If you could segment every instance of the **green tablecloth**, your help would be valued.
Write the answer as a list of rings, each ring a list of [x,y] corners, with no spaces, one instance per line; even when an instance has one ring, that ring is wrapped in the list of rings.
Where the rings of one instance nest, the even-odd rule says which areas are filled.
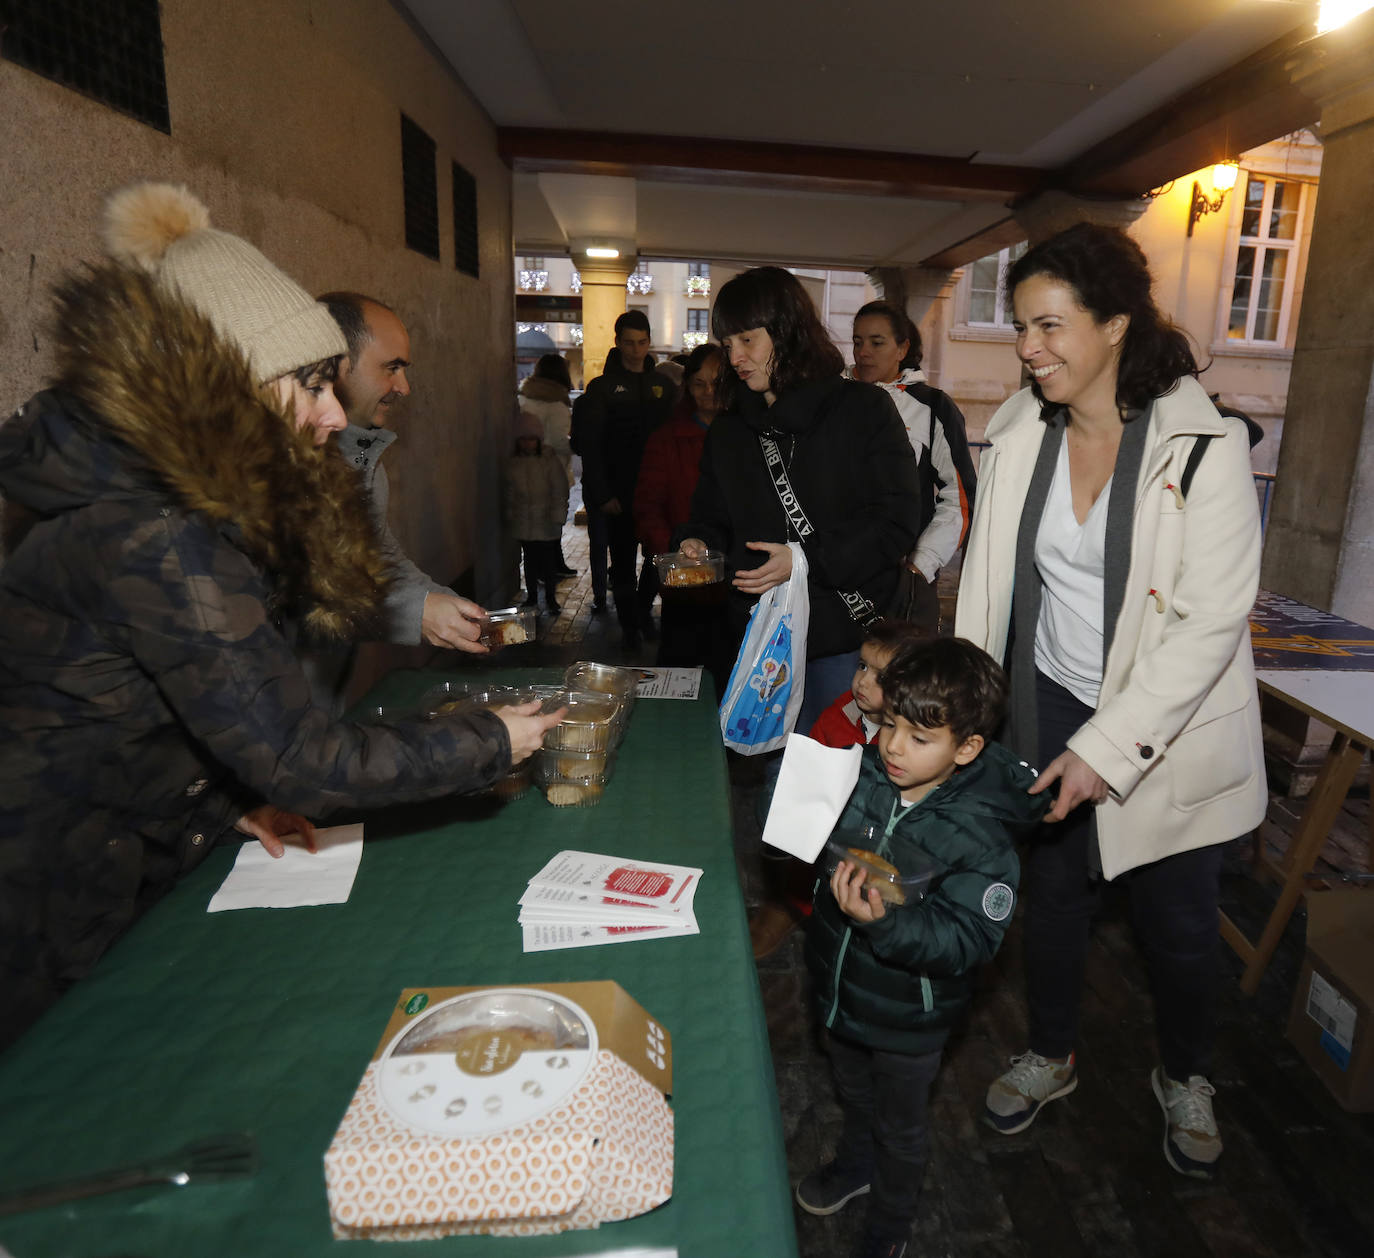
[[[385,1025],[393,1000],[403,987],[615,979],[669,1030],[673,1037],[677,1171],[672,1201],[648,1215],[591,1231],[528,1239],[461,1237],[415,1244],[426,1252],[515,1258],[596,1253],[632,1246],[676,1246],[684,1257],[795,1255],[796,1247],[768,1041],[733,860],[724,759],[710,701],[648,700],[638,703],[612,780],[599,807],[555,810],[536,791],[504,807],[457,799],[371,814],[358,877],[347,905],[206,914],[207,902],[231,867],[236,848],[219,851],[146,916],[68,996],[0,1060],[0,1186],[57,1176],[172,1149],[187,1139],[220,1131],[251,1130],[259,1137],[265,1165],[252,1181],[120,1194],[0,1220],[0,1242],[17,1258],[68,1256],[313,1255],[369,1245],[331,1240],[321,1158]],[[562,848],[641,856],[704,868],[695,903],[701,935],[523,955],[516,902],[529,876]],[[412,701],[443,673],[393,674],[368,699],[384,705]]]

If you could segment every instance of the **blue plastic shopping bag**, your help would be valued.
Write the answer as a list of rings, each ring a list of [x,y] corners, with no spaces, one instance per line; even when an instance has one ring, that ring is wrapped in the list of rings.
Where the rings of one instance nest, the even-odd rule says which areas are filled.
[[[764,593],[755,605],[719,711],[724,745],[746,755],[758,754],[782,747],[795,725],[803,699],[809,614],[806,559],[799,544],[791,543],[792,571],[789,580]]]

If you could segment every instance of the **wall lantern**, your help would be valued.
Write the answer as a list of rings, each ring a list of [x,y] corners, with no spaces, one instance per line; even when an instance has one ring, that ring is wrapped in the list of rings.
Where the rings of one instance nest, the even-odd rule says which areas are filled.
[[[1220,211],[1227,194],[1235,185],[1237,179],[1238,165],[1236,161],[1226,161],[1213,166],[1211,176],[1212,187],[1214,195],[1209,198],[1204,194],[1198,181],[1194,179],[1187,231],[1187,236],[1192,237],[1195,223],[1206,213]]]

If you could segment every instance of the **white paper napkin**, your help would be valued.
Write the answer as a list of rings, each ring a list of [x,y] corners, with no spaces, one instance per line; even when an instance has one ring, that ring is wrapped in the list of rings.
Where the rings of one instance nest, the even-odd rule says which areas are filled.
[[[245,840],[232,870],[211,900],[206,911],[213,912],[254,907],[283,908],[347,902],[363,850],[363,824],[317,829],[317,851],[315,855],[293,842],[288,842],[283,857],[273,860],[256,839]]]
[[[801,734],[789,735],[771,805],[762,836],[764,842],[810,863],[819,855],[850,797],[858,778],[863,749],[860,744],[849,748],[829,748]]]

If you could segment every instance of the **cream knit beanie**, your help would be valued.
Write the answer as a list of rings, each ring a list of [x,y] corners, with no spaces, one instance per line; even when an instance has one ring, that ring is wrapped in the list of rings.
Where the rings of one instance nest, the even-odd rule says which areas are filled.
[[[304,366],[347,352],[344,337],[328,310],[242,238],[210,228],[208,210],[183,186],[142,182],[114,193],[107,202],[105,232],[106,246],[114,260],[143,268],[205,315],[220,334],[235,343],[247,357],[255,382],[263,384]]]

